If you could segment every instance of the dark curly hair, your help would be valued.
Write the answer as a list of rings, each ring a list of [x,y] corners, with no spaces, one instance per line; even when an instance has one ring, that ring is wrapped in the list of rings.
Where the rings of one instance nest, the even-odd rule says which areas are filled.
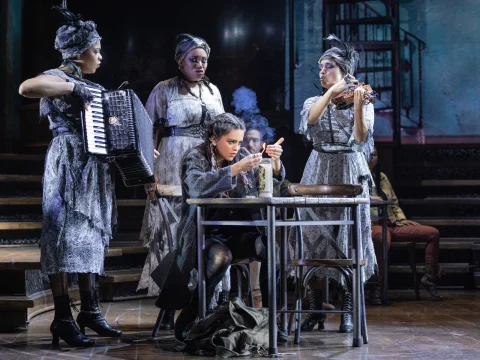
[[[264,117],[258,114],[254,114],[250,119],[250,120],[245,122],[246,127],[246,131],[256,130],[260,133],[262,142],[264,142],[268,144],[273,142],[275,135],[275,129],[268,126],[268,120]]]

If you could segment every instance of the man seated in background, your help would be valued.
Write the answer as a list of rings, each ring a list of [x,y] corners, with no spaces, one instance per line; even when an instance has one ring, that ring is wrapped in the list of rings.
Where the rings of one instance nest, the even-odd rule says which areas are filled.
[[[395,204],[387,207],[388,218],[387,245],[389,250],[391,242],[422,242],[426,243],[425,252],[425,266],[424,275],[421,280],[422,287],[431,295],[434,300],[442,300],[443,298],[437,291],[436,286],[440,273],[440,269],[438,264],[439,246],[439,231],[435,228],[423,225],[407,219],[404,213],[398,204],[398,200],[390,182],[385,174],[376,170],[378,159],[376,147],[370,157],[369,167],[376,184],[372,191],[371,200],[392,200]],[[370,291],[370,304],[381,304],[380,291],[381,278],[383,274],[382,226],[376,224],[372,224],[372,237],[379,268],[379,281],[374,283]],[[378,216],[378,208],[371,206],[371,216]]]

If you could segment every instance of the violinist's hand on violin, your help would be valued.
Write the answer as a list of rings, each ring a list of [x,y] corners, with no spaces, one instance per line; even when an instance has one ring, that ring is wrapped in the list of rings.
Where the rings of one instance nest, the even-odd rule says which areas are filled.
[[[348,79],[348,83],[350,84],[354,82],[358,82],[354,76],[348,74],[338,82],[334,85],[332,87],[330,90],[332,92],[332,96],[335,97],[345,91],[345,90],[347,86],[347,81],[344,79]]]
[[[365,100],[365,91],[363,87],[357,87],[354,91],[354,106],[361,106],[365,104],[367,100],[366,98]]]

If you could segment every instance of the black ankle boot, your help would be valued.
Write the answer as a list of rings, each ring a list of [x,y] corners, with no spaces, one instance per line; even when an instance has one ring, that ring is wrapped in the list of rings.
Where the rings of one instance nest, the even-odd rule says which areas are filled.
[[[351,313],[342,313],[341,317],[341,321],[339,329],[340,334],[341,333],[348,333],[353,332],[353,317]],[[342,311],[353,311],[353,307],[352,294],[349,292],[344,288],[343,290],[342,303]]]
[[[318,330],[324,330],[324,322],[326,318],[326,314],[324,313],[320,314],[308,313],[307,317],[306,317],[301,326],[301,331],[312,331],[316,324],[318,323]],[[322,291],[323,290],[319,290],[308,288],[309,295],[310,299],[310,305],[309,310],[323,310]]]
[[[164,314],[160,328],[161,329],[170,330],[174,329],[174,322],[175,310],[171,310],[167,309]]]
[[[82,333],[85,333],[85,327],[87,327],[94,331],[99,335],[105,337],[121,337],[122,331],[111,328],[103,316],[98,307],[98,297],[95,290],[90,290],[88,291],[80,291],[81,299],[81,310],[76,319]]]
[[[424,275],[421,280],[421,284],[426,291],[431,295],[433,299],[439,301],[443,300],[443,296],[440,295],[437,291],[436,285],[440,276],[441,272],[440,268],[439,268],[438,264],[426,264],[424,270]]]
[[[62,338],[69,346],[78,347],[89,347],[95,344],[94,340],[87,337],[80,331],[72,316],[70,309],[70,299],[68,295],[64,295],[59,297],[54,297],[55,315],[54,319],[50,327],[50,331],[53,337],[52,346],[58,347],[59,343],[59,338]]]
[[[221,291],[219,294],[219,298],[217,302],[218,306],[220,306],[229,303],[230,300],[229,295],[229,291]]]
[[[375,279],[374,278],[370,284],[369,282],[369,301],[370,305],[382,305],[382,296],[381,291],[380,280]]]

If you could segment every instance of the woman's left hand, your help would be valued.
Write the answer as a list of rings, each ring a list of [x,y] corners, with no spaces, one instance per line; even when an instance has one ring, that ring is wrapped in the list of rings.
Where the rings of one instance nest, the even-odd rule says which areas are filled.
[[[274,161],[280,160],[281,154],[283,153],[283,149],[281,145],[268,145],[265,150],[266,152],[272,159]]]
[[[354,105],[357,106],[363,106],[366,101],[364,98],[365,90],[364,91],[363,87],[356,87],[354,91]]]
[[[154,151],[154,162],[160,154],[155,148]]]
[[[145,184],[144,187],[145,191],[147,195],[150,200],[157,200],[156,193],[155,193],[157,186],[157,184],[156,183],[153,183],[149,184]]]

